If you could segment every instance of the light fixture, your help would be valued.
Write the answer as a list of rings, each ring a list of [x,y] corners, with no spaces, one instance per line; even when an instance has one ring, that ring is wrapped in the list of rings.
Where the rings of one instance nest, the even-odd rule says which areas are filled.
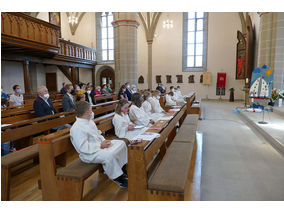
[[[168,17],[168,13],[167,16],[167,20],[165,21],[163,21],[163,28],[169,29],[173,28],[173,20],[170,20]]]
[[[78,17],[77,17],[73,14],[71,14],[68,18],[68,23],[71,23],[71,25],[77,24],[78,22]]]

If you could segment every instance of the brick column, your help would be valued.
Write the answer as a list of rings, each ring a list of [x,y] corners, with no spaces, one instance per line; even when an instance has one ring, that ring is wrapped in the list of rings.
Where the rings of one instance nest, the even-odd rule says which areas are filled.
[[[114,20],[112,24],[114,28],[115,58],[115,75],[116,81],[115,90],[118,91],[122,84],[126,82],[130,82],[130,84],[136,84],[136,86],[138,82],[137,65],[137,29],[139,25],[137,21],[137,13],[120,12],[122,13],[114,13]]]

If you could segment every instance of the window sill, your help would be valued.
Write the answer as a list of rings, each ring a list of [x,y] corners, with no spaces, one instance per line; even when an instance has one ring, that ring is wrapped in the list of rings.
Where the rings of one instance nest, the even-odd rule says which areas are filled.
[[[183,72],[205,72],[208,70],[205,68],[185,68],[184,67]]]

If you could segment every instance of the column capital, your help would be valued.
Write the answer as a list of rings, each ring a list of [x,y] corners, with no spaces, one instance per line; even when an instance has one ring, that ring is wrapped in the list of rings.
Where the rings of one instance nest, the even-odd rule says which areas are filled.
[[[131,26],[136,27],[136,28],[140,25],[138,21],[134,20],[126,19],[119,19],[121,20],[116,20],[112,22],[113,27],[122,26]]]

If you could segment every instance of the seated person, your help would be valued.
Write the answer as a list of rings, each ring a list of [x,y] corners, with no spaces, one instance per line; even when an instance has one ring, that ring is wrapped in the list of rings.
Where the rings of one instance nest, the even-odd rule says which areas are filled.
[[[118,102],[117,106],[115,110],[115,114],[112,120],[112,122],[114,126],[115,131],[115,135],[119,138],[125,138],[129,140],[130,140],[137,135],[138,135],[141,133],[146,131],[146,128],[144,128],[134,129],[135,125],[131,122],[129,116],[128,117],[129,104],[127,100],[123,99],[122,99]]]
[[[173,94],[174,92],[174,96],[177,102],[186,103],[186,102],[181,92],[180,87],[181,86],[176,86],[178,87],[174,90]]]
[[[163,116],[162,112],[161,114],[159,113],[155,113],[154,110],[153,105],[151,103],[152,99],[153,99],[150,92],[149,91],[145,91],[143,94],[144,103],[143,101],[142,106],[142,107],[146,114],[152,119],[156,122],[161,116]]]
[[[60,93],[64,95],[65,93],[66,95],[66,88],[65,90],[66,83],[64,81],[62,84],[62,89],[61,87]]]
[[[94,95],[101,95],[101,87],[99,86],[98,85],[94,91]]]
[[[78,95],[86,93],[86,89],[85,91],[86,85],[84,83],[80,83],[79,86],[79,90],[77,90],[77,93]]]
[[[75,106],[76,100],[75,98],[71,93],[73,89],[73,85],[71,84],[66,84],[65,87],[66,94],[63,96],[62,103],[63,111],[66,112],[72,111],[75,110]]]
[[[111,84],[107,84],[107,91],[108,89],[109,93],[112,93],[112,89],[110,85]]]
[[[102,85],[101,94],[104,95],[109,95],[110,94],[108,90],[107,89],[106,84],[104,84]]]
[[[8,99],[5,98],[1,98],[1,107],[7,107],[8,103]],[[5,110],[7,109],[3,109],[1,110]]]
[[[56,113],[56,111],[51,100],[49,98],[49,94],[47,88],[44,86],[40,86],[38,89],[38,96],[35,100],[33,104],[33,108],[35,112],[36,117],[40,117],[50,115],[52,115]],[[57,131],[70,127],[69,123],[64,125],[53,128],[53,129]]]
[[[97,127],[93,120],[94,116],[91,105],[85,101],[80,101],[75,104],[75,110],[77,115],[76,120],[72,127],[70,131],[70,138],[73,145],[78,153],[81,160],[86,163],[95,163],[102,164],[104,170],[107,176],[121,187],[123,188],[127,188],[128,184],[126,177],[125,170],[127,162],[127,147],[124,141],[120,140],[107,140],[101,135],[101,131],[97,129]]]
[[[130,88],[130,84],[131,83],[127,82],[125,84],[126,90],[125,88],[125,92],[129,101],[131,101],[132,96],[132,92]]]
[[[146,126],[144,127],[150,126],[150,125],[155,123],[145,112],[142,107],[143,99],[140,93],[134,93],[132,96],[132,104],[129,111],[129,116],[132,122],[137,125]]]
[[[168,93],[168,95],[167,93],[165,97],[166,101],[165,105],[168,106],[176,106],[177,105],[176,100],[174,97],[174,93],[172,91]]]
[[[82,94],[78,95],[78,96],[76,100],[76,102],[81,101],[85,101],[86,97],[85,98],[85,94]]]
[[[21,93],[21,89],[20,85],[15,85],[13,86],[14,94],[10,95],[9,104],[9,106],[16,106],[23,105],[24,101],[23,100],[23,95]]]
[[[2,86],[1,88],[1,99],[8,99],[9,98],[7,94],[5,93],[4,92]]]
[[[132,94],[136,93],[137,91],[136,85],[134,84],[131,85],[131,90]]]
[[[151,104],[153,109],[154,113],[165,113],[164,109],[161,107],[160,103],[159,99],[160,101],[160,92],[159,90],[155,90],[154,92],[153,90],[153,96],[151,100],[150,101]]]
[[[162,84],[159,83],[156,89],[157,90],[161,92],[159,93],[164,93],[165,91],[162,85]]]
[[[118,100],[123,99],[129,100],[128,99],[126,93],[125,94],[126,86],[124,85],[122,85],[119,91],[118,96]]]
[[[91,105],[95,105],[94,94],[91,86],[87,86],[86,89],[85,97],[85,101],[89,102]]]

